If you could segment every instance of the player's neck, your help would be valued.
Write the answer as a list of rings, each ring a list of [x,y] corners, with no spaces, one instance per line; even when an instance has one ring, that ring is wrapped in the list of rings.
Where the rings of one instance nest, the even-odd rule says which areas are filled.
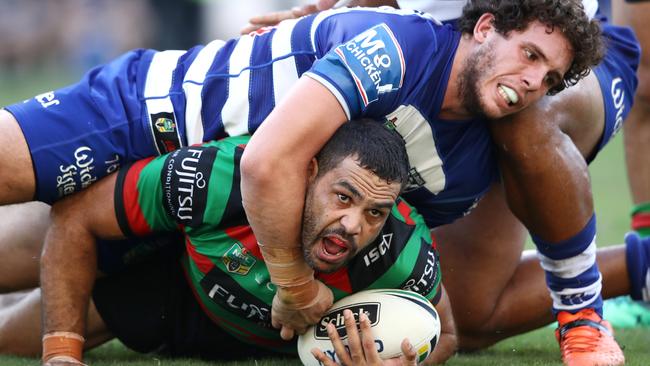
[[[454,57],[447,87],[438,117],[439,119],[448,120],[461,120],[470,119],[472,116],[462,104],[459,94],[459,85],[458,80],[465,60],[471,46],[472,39],[462,35]]]

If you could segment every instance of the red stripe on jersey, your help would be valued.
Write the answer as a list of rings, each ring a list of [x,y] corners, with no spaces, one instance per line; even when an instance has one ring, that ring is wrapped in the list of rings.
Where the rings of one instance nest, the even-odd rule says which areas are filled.
[[[196,265],[202,273],[206,274],[210,272],[214,267],[214,263],[206,256],[197,252],[194,245],[190,241],[189,237],[185,236],[186,245],[186,249],[191,259]]]
[[[251,342],[257,345],[263,345],[274,348],[287,346],[287,342],[259,337],[245,328],[224,318],[219,317],[214,313],[203,303],[202,299],[197,292],[197,290],[193,285],[189,274],[183,265],[183,270],[185,277],[194,296],[205,314],[216,324],[223,324],[223,326],[228,326],[237,330],[244,334],[248,339]]]
[[[650,213],[639,212],[639,213],[634,214],[632,218],[631,226],[633,230],[637,230],[645,228],[650,228]]]
[[[397,209],[404,218],[406,224],[409,225],[413,225],[415,224],[414,220],[410,217],[410,215],[412,211],[411,207],[407,205],[404,201],[400,201],[397,205]]]
[[[153,158],[153,157],[141,160],[140,160],[131,165],[124,180],[123,191],[121,192],[124,208],[130,228],[135,235],[140,236],[144,236],[150,234],[152,230],[146,220],[139,203],[139,192],[137,186],[140,174],[144,168]]]
[[[225,229],[224,231],[229,237],[242,243],[247,251],[258,259],[263,260],[263,257],[260,251],[258,246],[257,241],[250,226],[246,225],[242,225]]]
[[[432,241],[431,247],[436,250],[437,250],[437,246],[438,246],[436,237],[435,236],[431,230],[429,230]]]
[[[332,273],[316,273],[316,278],[317,278],[329,286],[334,287],[342,291],[347,293],[351,293],[352,289],[347,268],[348,267],[344,267]]]

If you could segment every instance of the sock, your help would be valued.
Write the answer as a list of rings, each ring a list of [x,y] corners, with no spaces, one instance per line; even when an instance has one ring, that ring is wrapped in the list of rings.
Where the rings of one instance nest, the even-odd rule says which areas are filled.
[[[650,237],[642,238],[635,232],[630,232],[625,235],[626,251],[626,257],[631,290],[630,295],[632,299],[650,302]]]
[[[586,308],[593,308],[602,318],[602,308],[603,302],[601,294],[602,278],[596,263],[596,246],[595,242],[596,230],[596,219],[593,215],[584,228],[574,236],[564,241],[557,243],[547,242],[538,237],[531,235],[537,247],[541,265],[546,274],[546,280],[553,302],[553,311],[555,315],[560,311],[566,311],[574,313]]]
[[[642,238],[649,237],[650,235],[650,202],[639,204],[634,206],[631,212],[632,219],[631,224],[631,228],[637,232]]]

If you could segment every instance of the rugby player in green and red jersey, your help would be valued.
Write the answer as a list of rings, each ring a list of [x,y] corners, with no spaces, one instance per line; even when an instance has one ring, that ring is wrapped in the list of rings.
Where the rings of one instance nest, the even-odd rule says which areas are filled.
[[[96,270],[96,238],[113,239],[131,236],[145,236],[158,232],[183,231],[186,251],[183,260],[183,268],[201,307],[218,326],[241,341],[278,351],[295,352],[295,344],[281,340],[280,332],[271,326],[271,307],[276,289],[272,283],[257,242],[248,224],[241,200],[239,162],[249,137],[231,137],[199,146],[187,147],[157,158],[139,161],[96,183],[92,187],[53,206],[53,222],[48,232],[42,257],[41,275],[44,315],[43,361],[50,365],[80,363],[87,308]],[[437,252],[423,219],[398,197],[407,179],[409,165],[403,142],[396,133],[373,121],[355,121],[343,125],[310,164],[302,234],[303,248],[294,255],[305,259],[316,272],[316,276],[333,291],[335,300],[367,288],[405,288],[419,292],[437,305],[443,319],[441,343],[426,362],[443,361],[454,351],[453,324],[446,321],[447,301],[441,289]],[[67,265],[69,258],[86,264],[80,267]],[[223,349],[224,354],[232,357],[231,349]]]

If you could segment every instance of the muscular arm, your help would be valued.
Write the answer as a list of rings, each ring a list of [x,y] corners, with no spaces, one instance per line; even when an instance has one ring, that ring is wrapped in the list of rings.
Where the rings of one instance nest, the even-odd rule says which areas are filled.
[[[273,111],[253,136],[246,148],[241,161],[241,188],[243,203],[249,222],[258,240],[262,244],[263,254],[273,282],[280,286],[277,296],[295,308],[306,306],[305,301],[315,299],[319,289],[319,284],[311,280],[312,272],[303,261],[300,249],[301,244],[299,234],[307,180],[307,168],[310,161],[339,126],[346,121],[345,113],[335,97],[323,86],[309,77],[302,77],[283,101]],[[283,287],[289,288],[290,283],[292,290],[291,294],[284,291]],[[316,322],[321,314],[314,314]],[[299,293],[296,297],[283,296]],[[295,255],[287,257],[287,253]]]
[[[435,304],[436,309],[440,317],[441,327],[441,332],[439,341],[434,351],[423,363],[425,365],[442,364],[452,356],[457,351],[457,335],[450,301],[444,286],[441,285],[442,296],[438,304]]]
[[[55,332],[71,332],[83,336],[86,325],[86,313],[96,273],[96,257],[95,238],[117,239],[123,237],[115,216],[113,201],[113,192],[115,184],[115,174],[101,180],[87,189],[54,205],[52,209],[52,223],[47,233],[41,259],[41,284],[43,300],[43,334]],[[43,357],[44,361],[49,357],[48,350],[44,349]]]

